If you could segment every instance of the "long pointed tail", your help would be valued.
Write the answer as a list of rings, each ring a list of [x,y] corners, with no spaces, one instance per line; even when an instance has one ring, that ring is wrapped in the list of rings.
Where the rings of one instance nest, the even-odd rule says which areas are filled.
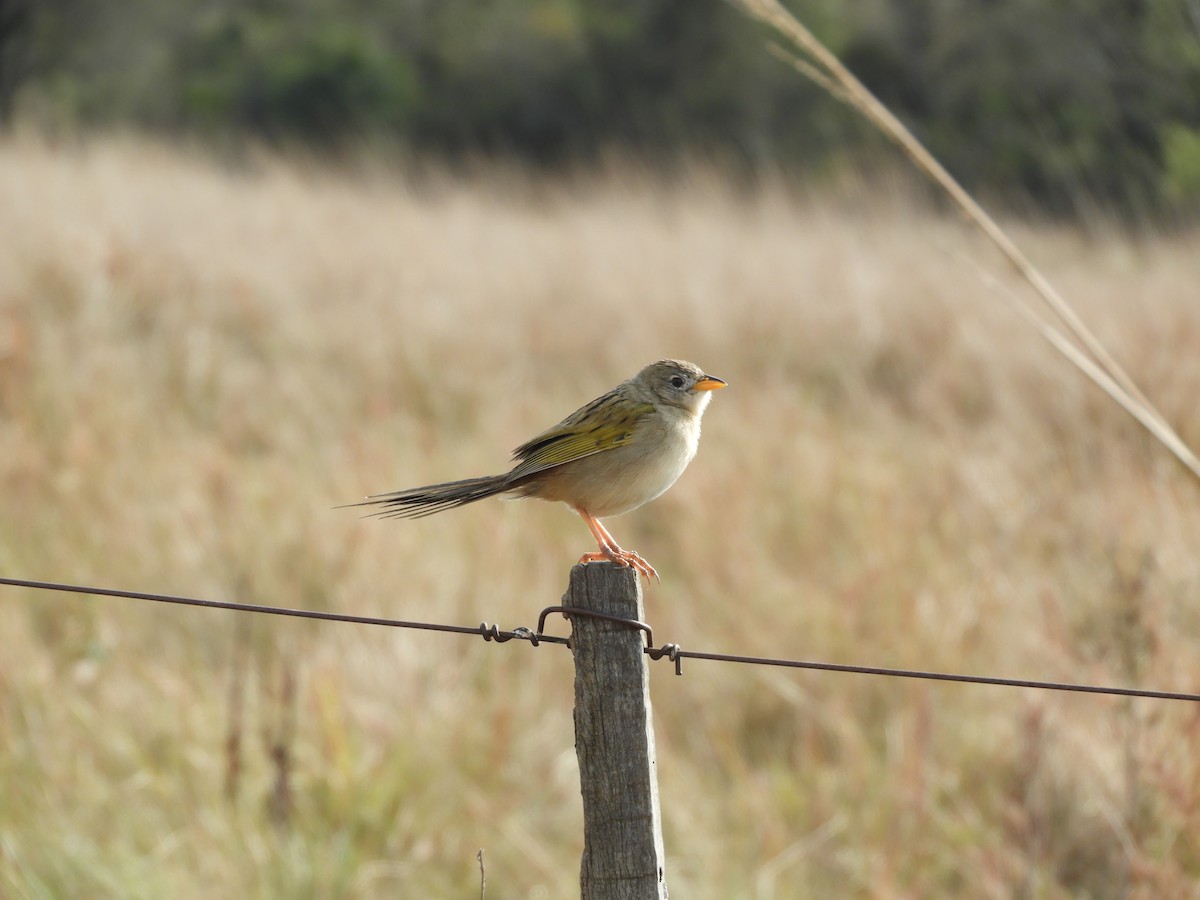
[[[502,493],[510,489],[506,475],[481,477],[425,486],[394,492],[370,496],[361,502],[347,505],[352,507],[377,506],[378,510],[367,514],[383,518],[419,518],[445,510],[461,506]]]

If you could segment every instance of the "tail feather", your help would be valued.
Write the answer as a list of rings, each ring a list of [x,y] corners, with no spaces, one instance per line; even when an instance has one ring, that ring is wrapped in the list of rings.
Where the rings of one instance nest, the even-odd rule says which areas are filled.
[[[369,496],[364,501],[348,505],[352,507],[375,506],[380,508],[366,515],[381,518],[418,518],[461,506],[505,492],[511,488],[506,475],[473,478]]]

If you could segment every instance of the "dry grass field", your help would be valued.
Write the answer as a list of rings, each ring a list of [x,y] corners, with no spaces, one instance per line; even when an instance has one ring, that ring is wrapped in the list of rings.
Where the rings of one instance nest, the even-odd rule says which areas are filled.
[[[665,184],[630,167],[544,184],[504,170],[458,176],[366,163],[338,171],[267,157],[227,166],[190,151],[115,137],[67,147],[24,138],[0,147],[0,575],[460,624],[529,625],[562,595],[570,565],[592,540],[572,512],[549,504],[489,502],[420,521],[378,522],[335,507],[369,493],[504,469],[510,448],[657,357],[682,356],[731,382],[711,403],[698,459],[668,495],[609,526],[663,573],[646,598],[656,637],[690,649],[1191,691],[1200,689],[1200,485],[1011,313],[981,279],[974,263],[997,268],[985,244],[888,186],[812,194],[774,184],[739,190],[698,167]],[[485,849],[489,899],[577,895],[581,815],[571,719],[572,660],[562,648],[0,588],[0,896],[7,898],[478,897],[477,850]],[[671,894],[680,898],[867,897],[1200,897],[1200,706],[689,662],[680,679],[662,662],[652,677]],[[1016,236],[1194,447],[1200,443],[1200,261],[1196,234],[1156,236],[1011,223]]]

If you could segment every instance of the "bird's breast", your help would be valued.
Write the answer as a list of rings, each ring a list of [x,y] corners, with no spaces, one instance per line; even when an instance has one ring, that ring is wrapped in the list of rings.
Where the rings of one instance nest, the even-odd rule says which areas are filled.
[[[539,489],[530,492],[545,499],[559,500],[585,509],[598,518],[620,515],[653,500],[669,488],[683,472],[696,453],[699,436],[699,418],[688,415],[656,416],[642,422],[630,443],[579,459],[543,474]]]

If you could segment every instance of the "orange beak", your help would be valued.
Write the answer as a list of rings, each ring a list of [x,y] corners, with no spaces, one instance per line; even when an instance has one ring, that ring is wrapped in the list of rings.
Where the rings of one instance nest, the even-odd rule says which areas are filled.
[[[717,390],[727,386],[727,382],[721,379],[708,375],[704,375],[694,386],[694,390],[701,391],[708,391]]]

